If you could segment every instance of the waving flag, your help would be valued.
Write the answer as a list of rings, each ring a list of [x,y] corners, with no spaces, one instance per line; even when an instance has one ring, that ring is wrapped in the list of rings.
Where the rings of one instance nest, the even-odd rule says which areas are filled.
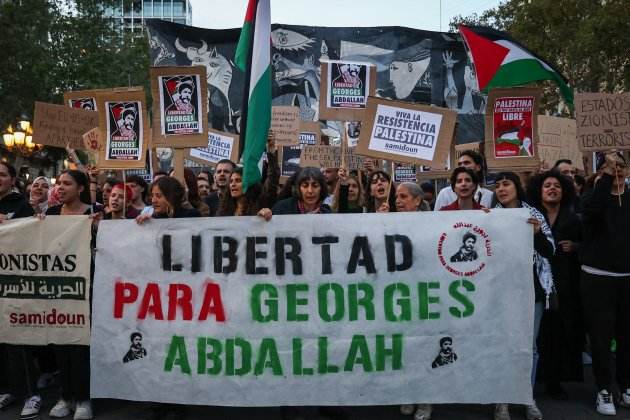
[[[555,68],[511,38],[506,33],[485,27],[468,27],[461,25],[459,29],[465,44],[471,55],[480,90],[485,91],[489,88],[518,86],[541,80],[552,80],[558,84],[566,103],[573,107],[573,93],[564,77]]]
[[[270,0],[249,0],[246,16],[237,47],[235,58],[236,65],[245,73],[245,97],[241,112],[241,132],[243,171],[243,192],[249,187],[260,181],[262,177],[258,165],[266,146],[267,135],[270,127],[272,94],[271,89],[271,63],[270,59],[271,41]]]

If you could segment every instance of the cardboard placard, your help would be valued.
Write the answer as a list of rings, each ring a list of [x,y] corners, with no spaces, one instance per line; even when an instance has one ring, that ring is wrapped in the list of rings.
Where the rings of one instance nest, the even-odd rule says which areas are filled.
[[[201,148],[191,148],[186,158],[205,166],[215,166],[221,159],[229,159],[235,163],[238,158],[238,152],[239,136],[234,134],[209,129],[206,146]]]
[[[375,96],[376,86],[376,67],[367,63],[344,61],[327,61],[321,63],[321,79],[319,119],[324,120],[347,121],[362,121],[366,116],[368,96]]]
[[[206,146],[208,139],[208,122],[207,118],[208,110],[208,95],[206,71],[206,66],[178,67],[151,67],[150,71],[151,79],[153,126],[153,144],[158,145],[165,145],[177,148],[200,147]]]
[[[105,93],[109,93],[113,91],[125,91],[136,90],[140,91],[144,88],[140,87],[123,88],[103,89],[96,89],[76,91],[70,91],[64,92],[64,104],[70,107],[80,109],[98,111],[97,100],[98,95]]]
[[[289,106],[272,106],[272,116],[270,130],[275,134],[275,143],[277,147],[295,145],[299,145],[300,122],[299,107]]]
[[[300,123],[299,144],[304,146],[309,145],[321,145],[321,130],[319,122],[307,121],[301,121]]]
[[[300,157],[300,167],[307,167],[332,168],[340,168],[342,163],[341,151],[341,147],[337,146],[305,146],[302,150]],[[348,170],[358,170],[363,169],[363,164],[365,156],[358,155],[354,149],[345,148],[345,163]]]
[[[489,94],[485,125],[485,155],[488,168],[538,167],[540,163],[537,153],[538,137],[538,107],[542,89],[534,88],[511,88],[509,89],[492,89]]]
[[[616,94],[602,93],[576,93],[574,102],[577,126],[577,137],[579,149],[585,152],[602,151],[615,149],[620,150],[630,149],[630,92]]]
[[[576,169],[580,170],[584,169],[582,153],[579,148],[576,135],[576,120],[572,119],[540,115],[538,118],[538,127],[539,137],[538,150],[539,158],[543,168],[550,169],[558,159],[570,159]]]
[[[102,139],[99,128],[97,126],[91,130],[83,134],[83,143],[85,150],[88,155],[89,164],[93,166],[98,166],[98,161],[99,153],[104,149],[104,145]]]
[[[367,113],[361,130],[357,152],[363,155],[406,163],[434,166],[439,165],[447,159],[455,133],[456,112],[445,108],[414,104],[378,98],[370,97],[368,101]]]
[[[97,97],[97,106],[99,110],[99,127],[103,138],[104,148],[99,155],[99,169],[120,169],[145,168],[146,152],[151,134],[148,122],[144,90],[133,88],[129,90],[113,90],[108,93],[100,93]]]
[[[33,128],[33,143],[64,148],[68,145],[74,149],[84,149],[83,138],[83,134],[95,127],[98,127],[98,113],[94,111],[70,108],[65,106],[40,102],[35,102]]]

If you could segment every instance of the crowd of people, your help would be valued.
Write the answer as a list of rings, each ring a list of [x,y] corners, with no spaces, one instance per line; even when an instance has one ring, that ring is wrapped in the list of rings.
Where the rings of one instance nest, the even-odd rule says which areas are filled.
[[[277,215],[413,212],[463,210],[481,210],[492,213],[494,208],[525,208],[529,211],[534,243],[532,262],[535,295],[532,384],[542,383],[551,399],[564,400],[571,398],[562,386],[562,382],[583,380],[583,359],[591,356],[596,385],[596,411],[606,415],[616,415],[616,405],[630,406],[630,281],[630,260],[626,240],[630,232],[630,194],[626,194],[627,165],[621,153],[603,154],[597,164],[597,172],[586,180],[578,175],[569,160],[558,161],[553,169],[526,178],[513,172],[496,173],[492,189],[484,185],[484,162],[481,154],[471,150],[463,152],[450,177],[450,185],[436,193],[434,184],[406,182],[395,185],[390,174],[368,159],[364,171],[349,171],[344,168],[302,168],[281,186],[277,156],[270,141],[262,182],[243,191],[242,168],[230,160],[218,161],[213,173],[204,170],[196,174],[186,167],[182,183],[170,173],[156,171],[150,185],[141,177],[131,175],[125,179],[101,179],[97,170],[66,170],[59,175],[54,185],[45,177],[39,176],[22,189],[18,187],[15,169],[8,163],[0,162],[0,223],[16,218],[51,215],[91,215],[95,232],[100,219],[135,219],[140,226],[156,218],[258,216],[268,220]],[[33,346],[0,344],[0,409],[17,402],[23,403],[22,418],[35,418],[42,406],[41,390],[54,376],[60,387],[59,399],[49,412],[50,417],[61,418],[74,414],[74,420],[92,419],[93,415],[89,390],[89,347],[69,345]],[[403,414],[414,415],[415,420],[427,420],[433,417],[433,405],[424,403],[399,407]],[[494,411],[494,420],[508,420],[510,416],[509,404],[496,404]],[[319,413],[334,418],[344,418],[344,408],[322,407]],[[535,403],[525,407],[527,420],[542,419],[543,415]],[[303,418],[301,407],[287,407],[282,410],[284,418]],[[163,405],[151,413],[156,419],[170,410],[181,413],[183,409]],[[615,377],[611,366],[613,357],[616,361]]]

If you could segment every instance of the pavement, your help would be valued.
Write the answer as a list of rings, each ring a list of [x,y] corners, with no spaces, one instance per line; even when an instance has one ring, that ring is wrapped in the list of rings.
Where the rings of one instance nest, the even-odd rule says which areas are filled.
[[[630,420],[630,409],[618,407],[616,417],[607,417],[599,415],[594,409],[595,387],[590,368],[585,370],[586,382],[563,384],[569,396],[569,401],[556,401],[549,398],[537,387],[535,394],[539,407],[543,413],[545,420],[602,420],[607,419]],[[189,406],[184,408],[181,420],[282,420],[280,408],[240,408]],[[147,420],[156,405],[118,400],[97,399],[93,401],[95,420]],[[434,406],[432,420],[493,420],[493,406],[485,405],[464,405],[450,404]],[[346,407],[346,420],[413,420],[413,416],[404,416],[400,414],[398,406],[375,406],[371,407]],[[48,420],[48,412],[55,402],[58,391],[54,387],[45,390],[42,394],[44,404],[39,419]],[[302,418],[306,420],[339,420],[337,418],[320,413],[315,407],[305,408]],[[16,403],[0,413],[0,420],[18,420],[22,405]],[[524,407],[512,406],[510,410],[512,420],[525,420]],[[163,406],[159,406],[159,410],[166,411]],[[176,417],[166,416],[170,420]]]

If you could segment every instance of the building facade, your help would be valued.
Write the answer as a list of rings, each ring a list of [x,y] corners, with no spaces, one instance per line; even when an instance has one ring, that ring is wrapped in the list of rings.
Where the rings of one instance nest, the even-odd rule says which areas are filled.
[[[142,32],[145,19],[161,19],[186,25],[192,25],[192,8],[189,0],[120,0],[118,5],[114,7],[108,7],[105,12],[106,16],[112,18],[115,24],[126,30],[133,32]]]

